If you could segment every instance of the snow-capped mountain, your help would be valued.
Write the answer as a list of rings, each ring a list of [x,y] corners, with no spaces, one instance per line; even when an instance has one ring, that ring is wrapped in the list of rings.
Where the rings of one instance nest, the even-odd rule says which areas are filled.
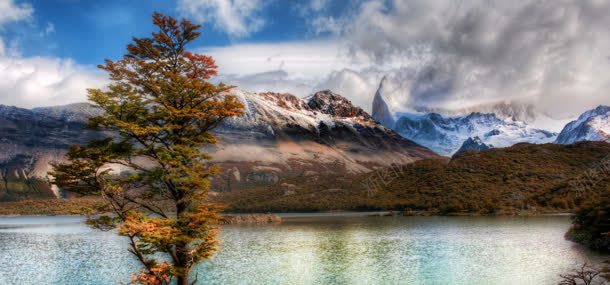
[[[505,147],[521,142],[536,143],[547,143],[555,141],[557,134],[552,132],[536,128],[524,122],[517,120],[515,116],[499,117],[494,113],[471,112],[465,115],[456,115],[448,116],[433,112],[422,113],[418,112],[394,112],[389,108],[388,99],[383,93],[383,87],[384,81],[382,81],[373,101],[372,112],[375,120],[394,130],[404,137],[429,148],[441,155],[450,156],[459,150],[463,144],[471,145],[473,137],[477,137],[480,142],[486,146]],[[506,115],[511,114],[526,118],[532,118],[533,114],[532,106],[525,104],[495,104],[487,107]]]
[[[213,162],[222,165],[223,173],[215,179],[215,190],[229,190],[261,184],[280,183],[284,177],[297,176],[307,176],[314,180],[316,176],[332,174],[340,176],[367,172],[393,163],[404,164],[425,158],[438,157],[432,151],[404,138],[395,132],[375,122],[370,115],[343,97],[329,91],[320,91],[306,98],[299,98],[291,94],[257,93],[235,90],[230,92],[246,106],[244,115],[226,120],[214,132],[218,135],[219,143],[207,149],[214,158]],[[99,133],[84,130],[85,119],[100,112],[86,104],[67,105],[29,110],[14,107],[0,106],[0,178],[8,177],[25,185],[30,184],[27,179],[44,178],[50,169],[49,161],[61,160],[69,145],[87,143],[89,139],[97,137]]]
[[[497,147],[506,147],[520,142],[537,143],[548,143],[554,141],[558,134],[534,128],[525,123],[508,119],[502,120],[494,114],[472,113],[466,116],[444,117],[437,113],[419,114],[409,114],[401,113],[393,129],[405,137],[427,147],[444,156],[450,156],[459,150],[467,139],[477,137],[485,144]]]
[[[575,120],[567,124],[556,139],[555,143],[562,144],[569,144],[581,141],[603,141],[610,142],[610,107],[601,105],[596,108],[585,112]]]
[[[254,93],[242,91],[232,91],[233,95],[245,105],[245,112],[243,116],[228,119],[216,130],[221,142],[210,150],[215,161],[236,169],[254,182],[261,177],[279,177],[298,174],[314,175],[331,173],[342,174],[365,173],[379,166],[408,163],[422,158],[437,157],[432,151],[404,138],[395,132],[375,122],[370,115],[343,97],[327,90],[318,92],[306,98],[302,99],[290,94],[266,93]]]

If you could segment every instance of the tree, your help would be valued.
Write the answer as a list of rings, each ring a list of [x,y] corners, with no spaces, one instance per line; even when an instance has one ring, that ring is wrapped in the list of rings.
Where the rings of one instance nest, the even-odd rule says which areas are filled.
[[[603,275],[603,271],[596,268],[590,266],[586,263],[583,264],[569,273],[560,275],[561,279],[558,285],[581,285],[579,284],[588,285],[603,285],[608,283],[604,279]]]
[[[191,268],[200,261],[212,256],[216,248],[217,223],[220,216],[219,208],[208,200],[209,177],[217,173],[217,168],[208,163],[210,156],[201,151],[201,147],[216,143],[216,137],[210,132],[226,118],[242,114],[243,105],[226,93],[231,87],[207,81],[217,74],[215,61],[208,56],[191,53],[184,48],[199,36],[199,26],[185,20],[180,21],[155,12],[152,22],[160,29],[149,38],[133,38],[133,42],[127,46],[127,53],[117,61],[108,60],[98,67],[107,72],[112,82],[105,90],[90,89],[88,97],[93,106],[102,110],[103,114],[89,119],[88,127],[109,135],[104,139],[92,141],[87,146],[72,146],[67,154],[68,162],[53,164],[52,181],[65,190],[85,195],[102,195],[113,213],[90,218],[88,224],[102,230],[118,228],[118,234],[128,237],[131,253],[143,264],[143,270],[133,278],[134,283],[149,284],[169,284],[175,280],[179,285],[188,284]],[[161,253],[165,258],[157,258]]]
[[[605,252],[610,252],[610,194],[604,184],[604,192],[600,198],[590,200],[581,207],[573,217],[573,225],[566,234],[566,238],[572,241],[580,243],[594,250]]]

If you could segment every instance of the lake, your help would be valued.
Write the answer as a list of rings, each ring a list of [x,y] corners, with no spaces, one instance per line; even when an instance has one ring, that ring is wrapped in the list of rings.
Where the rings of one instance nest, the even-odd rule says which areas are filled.
[[[286,215],[284,223],[275,225],[233,225],[222,227],[222,250],[215,258],[196,267],[201,284],[556,284],[559,275],[582,261],[599,262],[608,257],[595,254],[562,238],[570,223],[568,216],[511,217],[364,217],[359,214],[315,215],[294,214]],[[1,217],[0,222],[0,284],[125,284],[139,267],[127,250],[126,241],[113,233],[93,230],[84,225],[82,217]]]

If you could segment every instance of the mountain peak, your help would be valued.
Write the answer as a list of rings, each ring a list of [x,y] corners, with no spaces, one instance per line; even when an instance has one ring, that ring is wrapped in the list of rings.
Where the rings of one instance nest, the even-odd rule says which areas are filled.
[[[582,114],[580,117],[589,117],[599,115],[603,115],[608,113],[609,111],[610,113],[610,106],[603,105],[599,105],[594,109],[588,111]]]
[[[487,150],[493,148],[493,145],[489,144],[485,144],[478,136],[473,136],[475,137],[470,137],[464,141],[462,145],[458,151],[457,150],[456,154],[462,153],[461,152],[473,150],[474,151],[480,151]]]
[[[353,105],[349,100],[344,97],[329,90],[325,90],[317,92],[308,98],[307,105],[314,111],[316,111],[333,116],[342,117],[363,117],[368,120],[370,116],[360,108]]]
[[[571,122],[566,125],[557,138],[555,143],[564,144],[570,144],[581,141],[603,141],[610,142],[610,106],[600,105],[594,109],[585,112],[578,117],[578,119]]]
[[[373,100],[372,111],[372,117],[383,125],[389,128],[393,128],[395,123],[394,116],[393,118],[392,112],[387,102],[385,97],[383,96],[384,84],[387,79],[385,75],[380,82],[378,88],[376,92]]]

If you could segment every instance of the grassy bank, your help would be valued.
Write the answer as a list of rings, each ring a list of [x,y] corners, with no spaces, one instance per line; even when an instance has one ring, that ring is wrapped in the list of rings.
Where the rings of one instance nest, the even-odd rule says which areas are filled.
[[[85,197],[83,198],[61,199],[45,199],[25,200],[9,202],[0,202],[0,215],[51,215],[84,215],[102,210],[104,209],[104,202],[98,197]]]

